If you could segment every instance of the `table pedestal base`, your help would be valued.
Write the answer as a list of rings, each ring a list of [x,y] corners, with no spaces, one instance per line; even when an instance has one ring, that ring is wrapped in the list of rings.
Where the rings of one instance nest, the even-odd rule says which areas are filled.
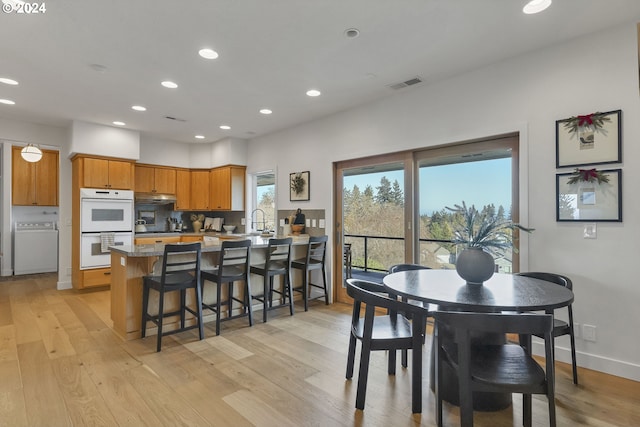
[[[474,410],[479,411],[489,412],[502,410],[508,408],[512,402],[512,393],[473,392],[473,406]],[[459,406],[459,396],[458,377],[456,373],[449,365],[445,363],[442,371],[443,386],[440,392],[444,401],[454,405]],[[501,344],[506,342],[506,336],[492,334],[474,338],[474,341],[485,344],[492,343]],[[433,392],[435,389],[435,349],[432,343],[431,350],[430,377],[430,387]],[[440,327],[440,340],[453,340],[451,334]]]

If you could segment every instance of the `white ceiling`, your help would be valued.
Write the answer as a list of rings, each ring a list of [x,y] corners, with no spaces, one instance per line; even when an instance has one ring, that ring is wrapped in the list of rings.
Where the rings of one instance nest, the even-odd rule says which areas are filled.
[[[19,80],[17,87],[0,84],[0,97],[16,101],[15,106],[0,104],[0,117],[63,126],[74,120],[110,125],[115,120],[126,122],[126,128],[177,142],[212,142],[226,137],[251,138],[329,115],[379,98],[410,90],[416,86],[393,90],[388,86],[419,76],[424,85],[495,62],[623,23],[640,21],[640,0],[555,0],[551,7],[538,15],[523,15],[523,0],[108,0],[47,0],[45,14],[0,13],[0,76]],[[213,47],[221,56],[216,60],[204,60],[196,54],[201,47]],[[159,82],[169,79],[180,85],[174,90],[163,88]],[[348,39],[343,33],[350,28],[358,28],[361,36]],[[322,90],[322,96],[312,99],[304,94],[310,88]],[[147,112],[132,111],[132,104],[147,106]],[[258,113],[261,107],[274,110],[270,117]],[[103,72],[94,71],[92,63],[107,67]],[[221,124],[231,125],[231,131],[218,129]],[[206,135],[204,140],[193,139],[196,134]],[[168,120],[167,115],[186,121]]]

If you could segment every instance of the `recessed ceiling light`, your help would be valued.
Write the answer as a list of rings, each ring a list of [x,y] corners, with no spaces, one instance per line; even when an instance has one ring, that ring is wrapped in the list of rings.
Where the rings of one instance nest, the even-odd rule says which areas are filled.
[[[206,137],[202,135],[195,135],[195,138],[198,139],[203,139]]]
[[[349,38],[354,38],[358,37],[360,33],[358,29],[355,28],[351,28],[344,31],[345,36]]]
[[[173,89],[177,88],[178,86],[177,84],[171,81],[165,81],[161,82],[162,86]]]
[[[0,99],[0,103],[10,105],[14,105],[15,103],[14,101],[7,99]]]
[[[219,128],[225,130],[230,130],[231,128],[230,126],[226,125],[220,125]]]
[[[262,109],[261,108],[260,113],[263,114],[267,115],[272,114],[272,110],[268,109]]]
[[[321,95],[321,93],[320,91],[315,89],[311,89],[306,92],[307,95],[311,97],[316,97]]]
[[[135,105],[131,107],[133,110],[138,111],[145,111],[147,110],[146,107],[137,105]]]
[[[207,48],[202,48],[204,49],[200,49],[198,53],[202,57],[206,59],[215,59],[219,56],[217,52],[211,49]]]
[[[112,123],[115,125],[120,126],[124,126],[125,124],[124,122],[120,121],[113,121]]]
[[[1,77],[0,78],[0,83],[2,83],[10,85],[18,85],[18,82],[12,79]]]
[[[551,4],[553,0],[530,0],[523,8],[523,12],[526,14],[533,14],[541,12],[548,8]]]

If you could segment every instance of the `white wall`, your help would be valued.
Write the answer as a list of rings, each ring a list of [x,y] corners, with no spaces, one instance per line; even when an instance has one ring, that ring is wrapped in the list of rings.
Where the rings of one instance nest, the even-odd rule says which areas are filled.
[[[431,146],[519,130],[526,146],[524,186],[529,198],[523,205],[529,206],[527,224],[537,230],[529,239],[528,269],[563,273],[573,279],[576,298],[574,305],[575,322],[597,326],[597,342],[593,343],[579,339],[577,343],[579,365],[634,379],[640,381],[640,342],[637,338],[640,315],[636,307],[640,297],[640,288],[634,263],[640,252],[634,237],[640,235],[640,200],[630,189],[640,165],[640,102],[638,82],[638,57],[636,28],[635,23],[605,32],[575,40],[569,43],[529,54],[433,85],[403,89],[392,97],[323,119],[249,141],[248,170],[259,170],[263,165],[278,164],[278,187],[288,189],[288,173],[308,169],[311,173],[311,202],[291,204],[285,190],[278,193],[278,209],[325,209],[332,213],[332,162],[389,152]],[[583,240],[583,223],[559,223],[555,221],[555,175],[558,171],[555,167],[555,121],[575,115],[616,109],[623,110],[623,223],[599,223],[597,240]],[[568,361],[568,338],[558,338],[558,359]],[[331,237],[332,222],[328,213],[327,232]]]
[[[78,121],[73,121],[71,129],[71,143],[69,151],[70,155],[80,153],[137,160],[140,156],[140,136],[139,132],[121,128],[100,125]]]

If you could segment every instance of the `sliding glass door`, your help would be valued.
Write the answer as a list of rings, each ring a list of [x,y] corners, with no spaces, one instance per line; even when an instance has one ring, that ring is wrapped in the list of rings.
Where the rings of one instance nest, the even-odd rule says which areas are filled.
[[[379,282],[390,266],[399,263],[415,263],[434,268],[454,269],[458,249],[451,241],[453,233],[451,208],[464,202],[467,206],[474,205],[478,210],[488,212],[518,221],[518,137],[513,135],[485,140],[339,162],[334,165],[335,197],[334,221],[336,226],[333,265],[336,301],[348,301],[344,287],[345,278],[352,276]],[[518,271],[519,264],[517,254],[509,250],[501,254],[496,261],[500,272]]]

